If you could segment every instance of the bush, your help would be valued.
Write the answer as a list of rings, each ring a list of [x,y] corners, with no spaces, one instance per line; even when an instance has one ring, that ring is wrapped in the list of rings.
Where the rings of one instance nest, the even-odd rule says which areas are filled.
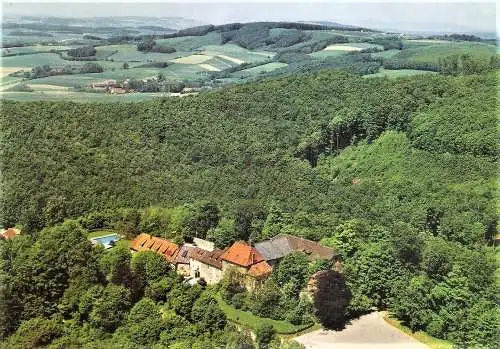
[[[245,306],[246,294],[247,293],[237,293],[232,296],[230,304],[231,304],[234,308],[239,309],[243,308]]]
[[[258,349],[265,349],[269,348],[269,345],[276,335],[276,331],[272,325],[265,324],[260,326],[255,330],[256,340],[258,347]]]
[[[9,344],[9,348],[33,348],[45,346],[51,343],[56,338],[61,336],[63,332],[62,322],[62,318],[56,317],[49,319],[38,317],[23,322],[15,333],[10,339]]]

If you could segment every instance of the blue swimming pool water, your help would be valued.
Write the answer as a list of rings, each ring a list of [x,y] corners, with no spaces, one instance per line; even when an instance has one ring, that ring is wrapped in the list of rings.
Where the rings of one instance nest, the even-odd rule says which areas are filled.
[[[117,242],[115,241],[119,240],[119,236],[116,234],[112,234],[108,235],[99,237],[93,238],[90,240],[96,243],[102,244],[105,248],[107,248],[111,247],[111,242]]]

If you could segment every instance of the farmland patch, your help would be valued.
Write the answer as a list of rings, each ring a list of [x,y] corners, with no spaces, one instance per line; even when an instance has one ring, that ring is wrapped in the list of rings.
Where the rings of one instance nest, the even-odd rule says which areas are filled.
[[[183,64],[200,64],[205,62],[211,59],[213,57],[208,55],[202,54],[194,54],[189,56],[177,58],[171,61],[176,63]]]
[[[273,70],[285,67],[289,64],[278,62],[271,62],[266,64],[265,64],[235,72],[232,76],[241,78],[244,77],[248,77],[255,76],[261,73],[273,71]]]
[[[201,67],[209,71],[219,71],[221,70],[216,67],[212,65],[208,64],[200,64],[200,68]]]
[[[17,72],[22,70],[25,71],[31,70],[30,68],[24,67],[18,67],[20,66],[15,67],[11,67],[1,66],[0,69],[0,76],[2,76],[2,77],[9,74]]]
[[[34,90],[68,90],[71,88],[64,86],[55,85],[45,84],[29,84],[28,87]]]

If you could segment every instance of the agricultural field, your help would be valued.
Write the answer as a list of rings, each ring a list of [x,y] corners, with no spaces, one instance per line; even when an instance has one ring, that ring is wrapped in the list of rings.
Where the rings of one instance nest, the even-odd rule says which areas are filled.
[[[467,54],[481,61],[489,61],[490,57],[496,54],[496,46],[480,43],[458,42],[454,42],[452,43],[441,43],[437,44],[433,43],[429,45],[423,46],[412,47],[401,51],[397,54],[393,56],[394,59],[412,61],[410,62],[429,63],[438,63],[440,58],[443,58],[447,56],[458,54]]]
[[[289,64],[278,62],[271,62],[269,63],[250,68],[239,71],[232,74],[232,76],[241,78],[242,77],[251,77],[266,72],[268,72],[281,68],[285,67]]]
[[[384,48],[380,43],[392,36],[381,32],[326,29],[309,30],[293,29],[265,24],[258,30],[245,30],[245,25],[240,29],[232,30],[232,37],[225,36],[226,32],[210,31],[197,35],[187,31],[188,35],[154,39],[157,46],[176,49],[173,53],[138,50],[139,39],[110,42],[106,39],[118,33],[116,27],[101,28],[87,27],[88,23],[82,24],[93,35],[84,37],[83,32],[46,32],[23,29],[18,38],[21,42],[30,42],[27,46],[3,48],[0,89],[3,93],[2,98],[21,98],[19,94],[31,94],[31,98],[50,99],[66,95],[73,98],[79,94],[85,99],[111,98],[111,96],[86,96],[80,89],[87,89],[90,83],[111,79],[120,84],[131,79],[146,81],[155,78],[161,78],[169,84],[181,84],[187,88],[200,87],[212,88],[258,80],[273,76],[325,69],[359,69],[358,75],[395,77],[419,74],[423,71],[418,69],[434,70],[418,64],[437,64],[440,58],[455,54],[467,53],[486,62],[496,51],[496,47],[482,43],[430,39],[408,38],[401,40],[403,49]],[[68,59],[67,50],[92,44],[97,52],[91,62],[99,65],[104,70],[99,73],[83,73],[79,71],[89,61]],[[60,75],[46,74],[26,76],[14,73],[21,71],[32,72],[33,67],[48,66],[54,70],[62,68],[72,68],[72,75]],[[126,28],[127,35],[156,34],[153,29]],[[374,48],[381,51],[368,54],[360,53],[365,49]],[[15,30],[7,29],[4,33],[3,39],[8,39]],[[143,93],[139,93],[130,99],[150,98]],[[16,92],[30,89],[34,92]],[[339,40],[344,43],[332,44]],[[51,45],[41,45],[49,41]],[[135,25],[132,21],[126,25]]]
[[[336,44],[330,45],[320,51],[314,52],[308,55],[314,58],[322,58],[341,55],[351,52],[359,52],[365,49],[374,48],[378,49],[383,50],[383,46],[367,43],[347,43],[345,44]]]
[[[181,52],[187,52],[196,50],[203,46],[214,45],[221,45],[221,37],[219,33],[211,32],[206,35],[202,36],[187,36],[155,40],[159,45],[172,47]]]
[[[80,102],[131,102],[157,98],[162,97],[167,97],[171,94],[165,93],[133,93],[118,95],[110,95],[102,93],[74,92],[72,91],[40,91],[28,93],[24,92],[2,92],[2,98],[5,99],[21,101],[34,101],[36,100],[51,101],[70,100]]]
[[[2,56],[10,55],[23,54],[29,54],[49,52],[59,51],[63,51],[79,47],[79,45],[34,45],[32,46],[15,47],[7,48],[2,48]]]
[[[394,78],[411,76],[425,74],[437,74],[437,73],[429,71],[410,69],[405,69],[395,70],[385,69],[381,68],[380,71],[374,74],[368,74],[363,76],[364,78],[381,77]]]
[[[274,52],[264,51],[255,51],[246,49],[241,47],[234,44],[225,44],[223,45],[213,45],[203,46],[202,49],[201,54],[219,57],[232,62],[238,65],[245,63],[256,63],[266,61],[273,58],[275,54]]]
[[[163,62],[190,54],[189,52],[177,52],[170,54],[154,52],[139,52],[135,44],[122,44],[120,45],[116,45],[100,46],[96,47],[97,55],[103,55],[109,54],[107,58],[116,62],[128,62],[131,66],[135,66],[149,62]]]
[[[372,53],[371,52],[372,57],[387,59],[391,58],[400,52],[400,50],[394,49],[390,49],[392,50],[388,50]]]
[[[16,56],[2,57],[2,67],[15,67],[32,68],[38,66],[48,65],[52,67],[61,67],[67,65],[81,66],[86,62],[80,61],[68,61],[61,58],[58,54],[54,53],[36,53],[34,54]]]

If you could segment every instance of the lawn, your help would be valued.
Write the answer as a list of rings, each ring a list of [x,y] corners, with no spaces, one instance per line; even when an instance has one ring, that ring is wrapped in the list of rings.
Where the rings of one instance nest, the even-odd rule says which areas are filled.
[[[117,233],[113,230],[109,229],[104,229],[102,230],[98,230],[90,231],[87,236],[90,239],[98,237],[108,235]]]
[[[272,325],[279,334],[289,334],[296,333],[312,326],[314,324],[297,326],[290,323],[286,321],[275,320],[267,318],[263,318],[253,315],[252,313],[236,309],[223,301],[219,294],[217,294],[216,298],[222,311],[224,312],[226,316],[230,321],[249,328],[253,330],[263,325]]]
[[[384,320],[393,326],[397,328],[403,332],[413,337],[417,340],[423,343],[428,346],[432,349],[451,349],[455,347],[451,342],[433,337],[422,331],[413,332],[407,327],[403,325],[400,321],[389,314],[384,316]]]
[[[103,236],[112,234],[116,234],[116,231],[109,229],[102,229],[104,230],[100,230],[90,231],[87,236],[89,240],[90,239]],[[131,240],[123,239],[117,240],[115,246],[129,248],[130,246]]]

